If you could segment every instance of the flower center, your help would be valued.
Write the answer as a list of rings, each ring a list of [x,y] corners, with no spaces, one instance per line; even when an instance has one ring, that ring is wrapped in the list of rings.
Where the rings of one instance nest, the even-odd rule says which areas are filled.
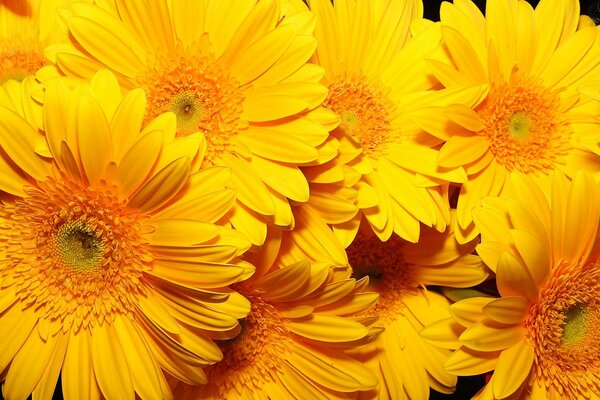
[[[241,321],[242,330],[240,334],[233,339],[219,343],[223,354],[223,360],[214,365],[208,366],[205,370],[208,380],[208,385],[214,385],[219,398],[228,398],[227,394],[234,392],[239,385],[245,387],[251,392],[259,393],[264,383],[277,381],[277,375],[285,363],[286,356],[289,352],[288,346],[291,341],[290,334],[284,326],[284,319],[276,308],[259,297],[242,293],[251,303],[251,310],[247,317]]]
[[[600,333],[596,328],[600,322],[600,300],[598,296],[600,289],[600,265],[591,264],[584,267],[564,264],[558,267],[549,278],[540,292],[540,300],[530,308],[525,324],[526,336],[535,349],[535,371],[542,382],[560,393],[566,392],[568,398],[581,398],[590,390],[600,393]]]
[[[564,314],[563,331],[561,339],[562,344],[564,347],[575,346],[581,343],[589,330],[588,321],[588,314],[587,316],[585,305],[575,305],[567,310]]]
[[[365,276],[369,276],[369,290],[379,292],[379,299],[376,305],[367,311],[367,315],[379,316],[381,322],[385,325],[391,322],[404,313],[405,307],[403,300],[404,296],[416,293],[418,285],[412,278],[411,273],[413,266],[404,262],[402,255],[403,240],[396,236],[392,236],[387,242],[381,242],[374,234],[370,237],[360,232],[347,250],[349,261],[353,269],[353,277],[359,279]]]
[[[117,314],[130,314],[135,310],[136,300],[145,291],[141,282],[144,270],[150,269],[151,258],[141,234],[141,227],[144,217],[127,208],[112,189],[87,188],[72,182],[49,181],[40,183],[38,188],[27,188],[25,197],[13,203],[7,203],[0,212],[0,241],[5,260],[4,268],[0,268],[0,280],[15,282],[17,294],[24,303],[39,310],[43,319],[60,320],[64,330],[77,330],[112,321]]]
[[[39,45],[36,41],[16,38],[12,38],[9,40],[0,41],[0,85],[10,79],[21,81],[26,77],[35,73],[40,68],[44,66],[48,63],[44,57]]]
[[[555,163],[561,163],[563,158],[568,152],[570,148],[569,140],[571,135],[571,130],[560,108],[560,97],[556,91],[550,91],[534,79],[525,79],[515,74],[509,82],[493,85],[487,98],[476,110],[486,127],[479,134],[487,136],[490,142],[490,148],[498,162],[510,171],[514,170],[526,173],[553,169]]]
[[[376,157],[385,154],[389,143],[397,136],[392,129],[390,121],[390,114],[394,108],[384,89],[372,84],[368,84],[365,77],[358,77],[354,78],[342,78],[334,80],[328,86],[329,94],[323,105],[340,116],[340,124],[338,129],[349,135],[362,146],[365,153]]]
[[[166,111],[173,111],[177,118],[177,136],[186,136],[196,132],[203,133],[207,141],[207,152],[204,162],[208,165],[218,164],[223,152],[229,150],[232,139],[240,129],[247,125],[241,120],[243,96],[238,83],[220,66],[215,58],[209,54],[191,54],[181,51],[179,56],[163,57],[157,56],[152,67],[143,75],[139,77],[137,84],[145,88],[149,101],[147,118],[151,119]]]
[[[101,266],[104,254],[104,246],[102,242],[91,229],[79,221],[67,221],[58,228],[55,240],[56,250],[58,254],[58,258],[67,266],[80,271],[88,271],[93,270]]]

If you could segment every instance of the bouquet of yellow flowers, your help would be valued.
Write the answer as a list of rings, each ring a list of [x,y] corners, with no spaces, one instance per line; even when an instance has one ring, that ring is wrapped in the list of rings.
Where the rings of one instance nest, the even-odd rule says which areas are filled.
[[[578,0],[541,0],[535,8],[523,0],[488,0],[484,13],[470,0],[441,3],[439,23],[424,18],[422,0],[59,0],[1,0],[0,9],[0,397],[9,400],[50,400],[60,392],[64,399],[389,400],[421,400],[455,392],[458,376],[485,376],[486,383],[471,394],[477,399],[600,399],[600,31],[589,17],[581,17]]]

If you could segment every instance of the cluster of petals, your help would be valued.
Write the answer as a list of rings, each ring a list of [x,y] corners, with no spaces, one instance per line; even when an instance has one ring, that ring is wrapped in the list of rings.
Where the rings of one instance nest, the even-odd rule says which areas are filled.
[[[439,22],[426,20],[422,0],[0,0],[0,398],[18,400],[75,399],[259,399],[420,400],[457,391],[462,376],[481,375],[481,385],[468,396],[483,400],[600,399],[600,73],[600,32],[591,19],[581,16],[578,0],[542,0],[534,7],[524,0],[489,0],[482,11],[470,0],[442,1]]]

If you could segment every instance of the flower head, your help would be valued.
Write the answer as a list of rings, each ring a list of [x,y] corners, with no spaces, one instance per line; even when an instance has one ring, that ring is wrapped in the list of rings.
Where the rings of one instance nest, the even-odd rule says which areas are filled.
[[[223,361],[207,368],[208,384],[195,387],[183,385],[173,391],[178,398],[212,398],[216,399],[251,398],[279,399],[290,398],[356,398],[363,392],[374,389],[377,385],[376,375],[352,356],[353,350],[372,340],[381,329],[371,327],[376,318],[359,317],[358,314],[372,306],[377,299],[377,294],[365,291],[367,279],[336,278],[333,267],[323,263],[319,264],[302,261],[260,274],[235,287],[248,298],[252,304],[248,317],[243,320],[241,332],[238,337],[222,344]]]
[[[338,4],[327,0],[312,0],[307,3],[318,19],[315,32],[318,42],[314,60],[326,70],[322,83],[328,87],[329,93],[323,104],[340,117],[340,125],[330,133],[330,141],[335,142],[339,155],[327,163],[307,168],[307,176],[315,178],[311,187],[329,194],[313,201],[317,210],[329,210],[336,195],[339,209],[344,211],[346,220],[331,221],[341,242],[347,246],[356,234],[361,220],[365,220],[384,242],[394,233],[411,242],[418,242],[421,224],[444,231],[450,218],[447,196],[447,182],[463,182],[466,178],[461,168],[437,168],[435,161],[437,154],[435,147],[442,141],[426,133],[414,123],[412,115],[428,105],[447,105],[456,102],[474,105],[478,100],[483,87],[454,91],[438,91],[439,84],[430,73],[424,59],[439,57],[438,43],[440,39],[439,26],[421,19],[423,8],[421,1],[400,2],[385,0],[362,2],[353,0]],[[321,211],[324,219],[328,212]],[[347,203],[356,205],[353,210]]]
[[[61,79],[51,81],[46,88],[43,107],[45,137],[20,111],[2,105],[1,141],[3,172],[0,188],[4,193],[0,221],[0,307],[1,341],[5,344],[0,361],[0,370],[5,375],[4,395],[9,398],[42,397],[52,392],[60,372],[65,399],[86,398],[100,394],[108,398],[138,394],[147,398],[171,397],[164,372],[188,383],[205,383],[205,376],[201,368],[222,358],[212,338],[229,339],[238,331],[238,320],[249,312],[248,301],[228,287],[252,274],[253,266],[238,259],[251,244],[238,232],[213,224],[234,205],[235,194],[227,187],[228,171],[219,167],[191,174],[191,162],[198,162],[202,138],[198,136],[185,142],[175,139],[174,116],[163,114],[142,128],[146,101],[140,89],[122,97],[115,76],[105,70],[94,76],[89,84],[68,85]],[[31,88],[31,81],[27,80],[15,89]],[[15,83],[6,83],[5,92],[15,88]],[[30,96],[23,96],[22,102],[33,102]]]
[[[430,387],[440,392],[451,393],[456,385],[456,377],[442,368],[451,352],[428,343],[418,335],[425,325],[449,317],[449,301],[439,294],[426,289],[424,285],[440,285],[462,287],[478,284],[488,276],[477,256],[469,254],[475,248],[476,242],[458,246],[451,230],[441,233],[427,228],[418,244],[408,243],[395,235],[385,243],[368,231],[361,231],[347,250],[354,277],[358,279],[365,276],[369,277],[369,290],[379,293],[379,301],[364,315],[380,317],[377,325],[385,329],[372,344],[360,352],[362,361],[378,374],[380,383],[378,391],[379,399],[394,399],[398,393],[405,393],[406,397],[412,399],[427,399]]]
[[[176,115],[178,137],[201,132],[206,141],[202,166],[227,166],[232,170],[231,186],[238,194],[231,220],[234,226],[245,233],[254,244],[260,245],[266,239],[266,223],[290,229],[294,223],[290,202],[306,202],[309,197],[308,183],[298,166],[322,163],[321,147],[327,138],[327,130],[337,124],[337,117],[319,106],[326,95],[326,88],[319,83],[322,70],[308,62],[316,44],[312,35],[313,17],[306,11],[284,13],[284,2],[280,0],[245,1],[234,3],[215,0],[192,5],[186,0],[171,1],[142,1],[139,7],[122,1],[108,2],[104,5],[73,4],[70,8],[69,27],[72,41],[49,49],[48,53],[63,74],[85,77],[104,67],[114,71],[124,89],[142,87],[148,95],[147,121],[168,110]],[[110,47],[97,46],[101,43],[112,43]]]
[[[511,177],[506,198],[487,198],[475,211],[475,222],[482,233],[482,242],[476,249],[487,265],[495,271],[499,297],[475,297],[459,301],[450,307],[454,318],[432,325],[423,332],[423,336],[457,349],[445,365],[449,371],[461,375],[477,374],[494,370],[490,381],[481,393],[482,398],[587,398],[597,398],[600,394],[600,338],[595,325],[600,314],[598,298],[600,266],[598,262],[599,250],[597,233],[600,214],[596,205],[600,199],[600,190],[590,175],[580,172],[570,181],[560,173],[552,174],[551,189],[545,193],[531,177],[516,174]]]
[[[432,107],[415,118],[416,122],[432,134],[445,141],[437,158],[437,165],[444,168],[464,167],[469,179],[461,187],[457,205],[458,219],[457,234],[460,241],[467,241],[477,235],[471,212],[483,196],[501,194],[509,176],[515,173],[525,173],[535,177],[540,184],[547,181],[552,171],[559,170],[572,177],[579,168],[595,173],[600,170],[596,134],[600,104],[579,92],[600,77],[600,49],[597,45],[597,30],[593,27],[579,26],[579,2],[570,0],[551,1],[542,0],[535,10],[527,3],[517,1],[491,0],[487,2],[485,18],[470,0],[441,4],[442,44],[450,56],[448,61],[431,60],[429,64],[435,76],[448,88],[469,87],[480,84],[488,84],[489,90],[473,108],[457,103],[444,108]]]

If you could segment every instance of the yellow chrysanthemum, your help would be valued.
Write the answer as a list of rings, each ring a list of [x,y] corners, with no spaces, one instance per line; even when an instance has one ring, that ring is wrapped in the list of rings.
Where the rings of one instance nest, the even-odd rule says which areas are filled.
[[[588,173],[578,172],[571,182],[561,173],[553,173],[550,190],[546,192],[530,177],[514,174],[509,181],[510,196],[503,198],[486,198],[475,211],[475,222],[482,235],[482,242],[476,249],[487,265],[496,272],[496,282],[501,297],[475,297],[459,301],[451,307],[454,318],[434,324],[423,332],[424,336],[449,347],[457,348],[446,364],[446,370],[461,375],[474,375],[494,370],[491,380],[479,395],[478,399],[600,399],[600,338],[597,327],[600,316],[600,302],[598,298],[600,287],[600,243],[598,235],[600,215],[600,187]]]
[[[471,212],[483,196],[500,194],[507,178],[515,172],[530,174],[540,182],[547,181],[550,171],[560,170],[572,177],[578,168],[594,172],[600,171],[600,162],[597,135],[600,103],[587,98],[578,92],[588,82],[600,78],[600,51],[597,28],[582,25],[578,31],[579,5],[578,0],[542,0],[535,10],[526,2],[514,0],[491,0],[487,2],[485,18],[471,0],[458,0],[453,3],[441,3],[442,41],[453,62],[448,63],[432,60],[430,65],[436,77],[449,89],[479,84],[489,84],[487,96],[474,108],[459,103],[445,108],[429,107],[414,119],[430,133],[446,141],[437,158],[438,166],[448,168],[464,167],[469,179],[462,186],[458,200],[457,236],[464,242],[477,235]]]
[[[348,245],[356,233],[361,220],[365,218],[380,238],[386,241],[394,232],[406,239],[415,242],[419,239],[420,222],[444,232],[450,218],[445,182],[465,182],[466,177],[462,168],[438,168],[435,163],[437,152],[434,148],[442,141],[427,134],[412,121],[411,115],[426,105],[447,105],[455,102],[475,105],[481,95],[482,87],[453,91],[433,91],[440,85],[429,72],[424,59],[442,57],[437,46],[440,39],[439,26],[421,19],[423,8],[421,1],[374,0],[368,1],[344,0],[333,3],[329,0],[310,0],[309,4],[317,19],[315,34],[319,43],[314,60],[326,70],[322,83],[330,89],[324,105],[341,117],[340,126],[329,136],[336,140],[339,154],[335,159],[322,166],[309,167],[306,172],[310,182],[330,185],[320,192],[332,194],[340,187],[356,191],[353,201],[361,209],[359,213],[338,201],[340,210],[355,214],[348,222],[330,221],[344,246]],[[326,197],[324,202],[314,202],[326,210],[332,208]],[[343,170],[331,168],[333,162],[343,166]],[[350,192],[344,199],[352,199]]]
[[[124,89],[143,87],[147,93],[149,104],[146,116],[147,120],[166,110],[177,115],[177,136],[186,136],[199,130],[205,136],[207,144],[204,166],[226,166],[232,169],[231,187],[237,190],[237,204],[231,218],[232,223],[256,244],[262,244],[266,235],[266,222],[285,228],[292,228],[294,223],[289,201],[306,202],[310,196],[308,184],[298,165],[320,164],[332,153],[326,144],[328,130],[337,125],[337,116],[319,106],[327,94],[326,88],[319,83],[323,69],[308,63],[317,43],[312,35],[313,17],[308,11],[285,13],[286,2],[282,0],[246,0],[235,2],[216,0],[193,2],[187,0],[130,2],[106,0],[97,5],[77,4],[71,6],[68,20],[72,43],[50,47],[47,52],[62,72],[68,75],[86,77],[101,68],[108,68],[116,73]]]
[[[363,391],[374,389],[377,385],[376,375],[349,354],[350,350],[370,341],[381,330],[371,327],[376,318],[356,316],[376,303],[377,294],[364,291],[369,279],[333,279],[333,268],[325,264],[311,264],[305,260],[262,274],[258,268],[257,275],[235,288],[248,298],[252,304],[250,314],[243,320],[241,335],[221,345],[223,361],[205,369],[209,384],[193,387],[182,385],[174,391],[176,397],[184,399],[270,399],[274,400],[297,399],[354,399]]]
[[[22,80],[28,75],[32,75],[42,67],[51,63],[44,56],[43,51],[45,47],[66,35],[64,29],[59,29],[55,12],[57,7],[67,4],[73,0],[44,0],[34,1],[12,0],[0,0],[0,84],[9,79]]]
[[[376,325],[385,329],[372,344],[357,351],[362,359],[379,377],[378,399],[428,399],[430,387],[442,393],[451,393],[456,385],[456,377],[442,368],[451,352],[432,345],[419,337],[419,332],[425,325],[449,317],[449,301],[440,294],[425,290],[425,284],[465,287],[481,283],[487,276],[479,257],[470,254],[475,247],[475,242],[458,246],[451,229],[442,234],[432,229],[425,229],[418,244],[408,243],[395,235],[386,242],[381,242],[379,238],[366,230],[360,231],[357,237],[347,250],[354,277],[369,276],[369,289],[379,293],[379,299],[376,305],[363,315],[380,317]]]
[[[34,398],[50,399],[60,372],[65,399],[105,398],[171,398],[164,372],[185,382],[199,384],[207,381],[201,367],[221,360],[221,352],[211,339],[230,339],[239,329],[238,320],[249,312],[249,301],[227,287],[249,276],[254,267],[238,258],[251,244],[236,231],[213,224],[234,205],[235,191],[226,188],[229,171],[217,167],[190,174],[191,162],[201,162],[202,136],[175,140],[175,116],[164,114],[142,127],[146,102],[143,91],[135,89],[122,98],[116,78],[106,70],[95,75],[90,83],[71,88],[61,80],[49,82],[44,98],[45,141],[23,110],[1,107],[0,129],[2,206],[0,217],[0,365],[5,399],[24,399],[32,392]],[[22,96],[23,102],[31,102],[31,96]]]

